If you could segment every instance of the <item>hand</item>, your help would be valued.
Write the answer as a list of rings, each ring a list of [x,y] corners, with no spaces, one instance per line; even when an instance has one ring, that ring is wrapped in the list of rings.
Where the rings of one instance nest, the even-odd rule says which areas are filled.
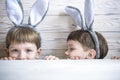
[[[120,56],[112,56],[111,59],[118,60],[120,60]]]
[[[51,55],[47,56],[46,55],[44,59],[47,60],[59,60],[59,58],[55,56]]]
[[[0,60],[15,60],[15,58],[11,57],[4,57],[0,58]]]

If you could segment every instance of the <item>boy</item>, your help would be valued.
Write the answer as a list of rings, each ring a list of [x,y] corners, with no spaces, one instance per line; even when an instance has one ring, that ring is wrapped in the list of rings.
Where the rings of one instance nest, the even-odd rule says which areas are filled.
[[[32,59],[38,59],[40,58],[41,48],[40,49],[41,45],[41,39],[39,35],[33,28],[27,27],[15,27],[11,29],[10,29],[7,34],[6,39],[6,45],[8,53],[8,57],[1,58],[1,59],[6,60],[20,60],[29,59],[27,60]]]
[[[66,52],[65,53],[68,57],[70,59],[75,59],[73,60],[80,59],[103,59],[106,55],[108,51],[108,46],[106,41],[104,37],[99,33],[93,30],[94,14],[94,9],[93,11],[94,6],[93,3],[94,5],[94,0],[85,0],[84,13],[84,18],[83,15],[82,16],[81,11],[77,8],[71,6],[67,6],[65,9],[68,15],[69,14],[75,22],[77,27],[78,26],[82,29],[74,31],[70,33],[67,39],[67,44],[68,48]],[[48,60],[51,59],[56,59],[56,57],[55,56],[51,57],[53,56],[47,56],[44,58]]]
[[[49,0],[36,0],[33,6],[32,6],[28,21],[28,23],[27,24],[23,24],[24,14],[24,12],[22,4],[20,0],[6,0],[6,4],[7,14],[9,18],[12,22],[14,24],[14,28],[10,29],[7,34],[6,39],[6,45],[8,52],[8,57],[1,58],[1,59],[6,60],[14,60],[18,59],[16,60],[32,59],[39,59],[41,50],[40,48],[41,46],[41,39],[38,32],[34,29],[44,18],[45,17],[48,10],[49,2]]]
[[[67,40],[67,51],[64,53],[67,55],[68,59],[76,60],[83,59],[95,59],[96,54],[95,45],[93,41],[91,36],[88,31],[82,30],[77,30],[72,32],[71,32],[68,37]],[[100,48],[100,55],[99,59],[103,59],[107,54],[108,50],[108,46],[106,41],[105,39],[100,33],[96,32],[99,42]],[[51,56],[46,56],[45,59],[48,60],[53,60],[60,59],[54,56],[50,55]]]

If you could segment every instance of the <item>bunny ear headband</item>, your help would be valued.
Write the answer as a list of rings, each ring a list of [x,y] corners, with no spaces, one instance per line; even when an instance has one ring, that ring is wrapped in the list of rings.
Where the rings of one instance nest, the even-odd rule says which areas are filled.
[[[36,0],[36,1],[32,7],[31,10],[29,18],[28,23],[27,25],[31,27],[32,25],[32,27],[36,27],[44,18],[48,10],[49,2],[49,0]],[[20,1],[21,0],[6,0],[6,4],[7,12],[8,16],[13,23],[16,27],[22,27],[26,24],[22,24],[23,22],[24,14],[22,5]]]
[[[100,55],[99,42],[96,34],[94,30],[93,32],[93,26],[92,26],[94,21],[94,17],[93,8],[94,7],[93,4],[94,3],[93,0],[85,0],[84,16],[85,20],[84,21],[81,13],[80,10],[76,8],[71,6],[67,6],[65,9],[68,14],[72,17],[75,22],[77,26],[81,27],[82,30],[87,30],[90,34],[94,42],[96,51],[96,57],[94,57],[98,59],[99,57],[100,59]]]

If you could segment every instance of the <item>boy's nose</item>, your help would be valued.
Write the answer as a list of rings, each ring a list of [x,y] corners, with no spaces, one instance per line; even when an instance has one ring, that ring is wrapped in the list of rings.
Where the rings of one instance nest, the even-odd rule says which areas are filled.
[[[23,51],[22,50],[19,54],[18,59],[22,60],[26,59],[26,53]]]
[[[65,55],[69,55],[68,51],[65,51]]]

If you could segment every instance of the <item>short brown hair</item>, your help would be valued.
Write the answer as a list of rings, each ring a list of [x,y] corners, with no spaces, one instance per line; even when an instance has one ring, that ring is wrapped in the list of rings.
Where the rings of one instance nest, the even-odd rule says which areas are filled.
[[[7,34],[6,39],[6,47],[9,48],[10,44],[14,42],[20,43],[24,42],[22,43],[26,42],[35,43],[38,49],[39,48],[41,47],[41,38],[38,32],[36,31],[32,28],[28,27],[14,27],[10,29]]]
[[[79,42],[80,42],[83,47],[84,50],[93,49],[95,50],[95,45],[93,40],[89,32],[85,30],[77,30],[72,32],[71,32],[68,37],[67,40],[67,41],[70,40],[75,40]],[[100,33],[96,32],[98,39],[100,47],[100,58],[98,59],[102,59],[107,55],[108,49],[107,41],[105,39]]]

